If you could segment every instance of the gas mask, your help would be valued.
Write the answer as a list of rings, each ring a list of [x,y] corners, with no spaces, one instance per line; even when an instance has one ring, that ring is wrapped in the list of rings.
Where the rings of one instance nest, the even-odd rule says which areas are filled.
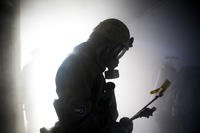
[[[119,64],[119,60],[125,53],[129,48],[130,45],[131,47],[134,40],[134,39],[132,36],[127,43],[127,44],[122,45],[118,45],[118,47],[114,49],[113,53],[112,57],[113,56],[112,58],[107,65],[108,70],[106,71],[105,72],[105,78],[108,79],[114,79],[119,77],[119,71],[116,69],[115,69],[118,65]]]

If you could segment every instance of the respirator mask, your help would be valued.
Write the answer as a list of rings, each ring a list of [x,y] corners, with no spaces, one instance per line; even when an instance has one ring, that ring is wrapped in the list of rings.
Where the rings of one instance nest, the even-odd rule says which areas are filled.
[[[132,47],[132,42],[133,44],[134,39],[132,36],[127,43],[119,45],[118,46],[117,48],[113,50],[112,58],[108,64],[107,66],[108,70],[106,71],[105,72],[105,78],[108,79],[114,79],[119,77],[119,71],[116,69],[115,69],[118,65],[119,64],[119,60],[125,53],[129,48],[130,47]]]

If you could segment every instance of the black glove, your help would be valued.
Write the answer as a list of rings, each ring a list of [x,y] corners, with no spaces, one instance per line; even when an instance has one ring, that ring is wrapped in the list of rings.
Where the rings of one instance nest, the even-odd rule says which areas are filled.
[[[125,132],[126,133],[131,133],[133,129],[133,124],[132,120],[128,119],[130,118],[124,117],[122,119],[121,117],[119,124],[121,127]]]

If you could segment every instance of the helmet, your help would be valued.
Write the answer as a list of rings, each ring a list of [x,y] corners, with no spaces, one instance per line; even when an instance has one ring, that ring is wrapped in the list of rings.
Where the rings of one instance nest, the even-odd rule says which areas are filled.
[[[128,29],[126,25],[121,21],[117,19],[111,18],[112,19],[107,19],[103,21],[95,27],[91,35],[90,34],[90,39],[93,38],[93,39],[100,38],[105,38],[114,43],[123,45],[128,49],[130,47],[132,47],[133,38],[130,39],[130,34]]]

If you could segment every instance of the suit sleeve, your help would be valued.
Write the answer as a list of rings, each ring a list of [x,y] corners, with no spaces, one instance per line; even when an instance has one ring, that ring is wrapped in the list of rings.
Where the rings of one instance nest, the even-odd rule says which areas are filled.
[[[57,113],[60,121],[62,121],[68,125],[71,125],[71,128],[75,128],[72,130],[78,130],[82,132],[87,132],[89,133],[99,128],[99,121],[95,114],[94,115],[91,111],[92,107],[91,94],[91,90],[92,80],[90,76],[84,69],[84,68],[81,63],[76,60],[75,58],[71,57],[66,61],[62,64],[57,73],[56,78],[56,83],[57,91],[56,89],[59,98],[56,105],[57,105]]]

